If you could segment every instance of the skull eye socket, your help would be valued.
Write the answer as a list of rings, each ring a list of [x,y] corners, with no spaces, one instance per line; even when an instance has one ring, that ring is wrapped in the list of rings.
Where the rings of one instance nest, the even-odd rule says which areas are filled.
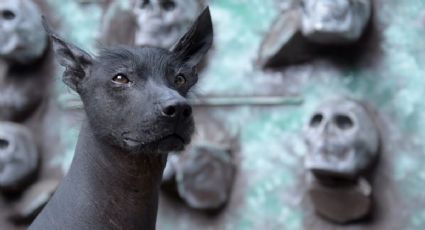
[[[317,127],[321,123],[323,119],[323,115],[321,114],[315,114],[312,118],[310,122],[310,126],[313,127]]]
[[[348,129],[352,128],[354,126],[354,122],[353,121],[349,116],[345,115],[337,115],[335,118],[335,122],[338,128],[345,130]]]
[[[174,1],[170,0],[165,0],[167,1],[163,1],[161,4],[161,6],[164,10],[169,11],[173,10],[174,9],[176,5]]]
[[[10,143],[9,142],[9,141],[2,139],[0,139],[0,149],[7,149],[8,148]]]
[[[3,19],[8,20],[13,20],[16,16],[16,15],[13,11],[9,10],[3,10],[1,13],[1,17],[2,15]]]
[[[150,4],[150,1],[148,0],[143,0],[140,5],[140,8],[144,9],[145,8]]]
[[[300,3],[300,7],[303,12],[306,13],[306,5],[304,1],[301,1]]]

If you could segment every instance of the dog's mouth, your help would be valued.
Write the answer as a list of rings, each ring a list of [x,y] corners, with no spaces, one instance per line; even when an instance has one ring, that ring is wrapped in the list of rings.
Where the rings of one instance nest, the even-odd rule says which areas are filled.
[[[167,136],[159,140],[158,145],[158,151],[160,152],[164,152],[179,151],[183,150],[185,145],[188,144],[189,141],[177,134],[173,134],[168,136]]]
[[[125,136],[123,138],[124,143],[128,146],[130,147],[149,146],[157,146],[158,151],[161,152],[179,151],[183,150],[185,145],[187,145],[190,141],[190,137],[184,137],[184,136],[177,133],[173,133],[171,134],[162,136],[152,141],[146,142],[141,141],[131,137]]]
[[[185,144],[186,144],[187,140],[186,140],[180,135],[175,133],[170,135],[169,135],[159,139],[159,141],[163,141],[170,138],[174,138],[180,141]]]

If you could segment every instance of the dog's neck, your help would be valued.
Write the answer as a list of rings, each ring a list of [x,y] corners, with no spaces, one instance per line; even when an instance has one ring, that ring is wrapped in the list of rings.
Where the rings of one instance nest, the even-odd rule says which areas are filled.
[[[116,148],[101,142],[95,137],[89,123],[85,122],[81,131],[74,159],[69,172],[51,201],[39,216],[40,221],[36,220],[30,229],[68,229],[142,229],[151,230],[155,229],[158,201],[158,194],[163,171],[166,163],[166,155],[147,153],[131,154],[123,152]],[[53,215],[55,219],[47,219]]]

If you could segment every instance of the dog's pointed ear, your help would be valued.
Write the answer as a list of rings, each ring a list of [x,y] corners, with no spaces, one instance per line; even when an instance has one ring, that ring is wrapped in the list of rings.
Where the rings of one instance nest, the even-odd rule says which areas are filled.
[[[179,58],[180,58],[189,65],[193,67],[197,66],[201,61],[211,47],[213,42],[213,28],[210,11],[208,6],[200,15],[192,26],[189,30],[171,49],[171,51],[177,54]]]
[[[89,69],[93,62],[92,56],[83,50],[72,44],[67,42],[59,36],[52,30],[47,21],[45,17],[42,17],[42,23],[44,28],[49,36],[51,40],[53,45],[53,49],[55,56],[58,61],[65,69],[63,76],[63,82],[75,91],[78,92],[79,85],[83,78],[87,76]]]

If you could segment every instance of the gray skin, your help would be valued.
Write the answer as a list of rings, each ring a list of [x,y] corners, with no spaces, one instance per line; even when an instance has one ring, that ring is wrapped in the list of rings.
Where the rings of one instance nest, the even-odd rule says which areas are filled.
[[[308,40],[323,44],[338,44],[351,43],[357,41],[361,36],[370,19],[372,5],[371,0],[302,0],[302,5],[301,10],[302,14],[301,25],[301,32]]]
[[[39,19],[41,14],[40,10],[32,0],[2,0],[0,3],[0,58],[7,59],[22,64],[28,64],[41,57],[46,49],[47,45],[47,34],[43,29],[41,22]]]
[[[33,178],[38,168],[39,162],[39,156],[35,142],[30,130],[23,126],[15,123],[5,122],[0,122],[0,192],[19,192],[29,184]]]
[[[189,90],[197,81],[196,67],[212,45],[213,29],[209,9],[206,9],[199,17],[186,35],[170,50],[147,47],[117,47],[104,50],[99,56],[93,57],[84,51],[69,43],[50,31],[53,47],[59,61],[66,68],[63,78],[64,82],[81,96],[86,114],[86,118],[82,127],[75,154],[70,170],[54,195],[45,208],[28,229],[34,230],[79,229],[103,230],[108,229],[142,229],[151,230],[155,229],[159,188],[168,152],[182,150],[190,141],[194,126],[191,107],[187,104],[186,97]]]
[[[136,19],[137,29],[135,35],[135,45],[140,46],[145,45],[165,48],[167,49],[173,46],[176,40],[184,34],[205,6],[205,0],[137,0],[133,10],[134,15]]]

